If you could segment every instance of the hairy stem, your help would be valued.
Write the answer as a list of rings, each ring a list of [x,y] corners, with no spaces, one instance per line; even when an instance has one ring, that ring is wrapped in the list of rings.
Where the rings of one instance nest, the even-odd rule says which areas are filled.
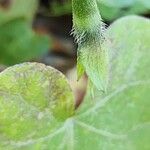
[[[104,26],[97,4],[96,0],[72,0],[73,14],[73,34],[78,45],[78,56],[77,65],[78,79],[82,76],[84,72],[86,72],[88,76],[91,83],[98,89],[104,91],[106,91],[107,82],[108,78],[108,59],[107,50],[103,47],[104,35]]]
[[[101,18],[97,5],[96,0],[72,0],[73,16],[74,23],[74,27],[75,27],[83,29],[89,29],[94,27],[95,26],[99,25],[99,20],[101,20]]]

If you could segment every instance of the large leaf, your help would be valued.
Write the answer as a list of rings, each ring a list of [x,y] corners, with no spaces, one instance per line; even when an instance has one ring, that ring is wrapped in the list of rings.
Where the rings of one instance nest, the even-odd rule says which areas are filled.
[[[14,66],[7,69],[0,74],[0,135],[0,149],[11,149],[13,145],[19,146],[19,141],[28,141],[29,143],[43,137],[49,136],[48,134],[61,124],[61,121],[68,117],[72,115],[74,111],[74,101],[73,94],[69,85],[64,76],[58,71],[50,67],[41,64],[33,63],[26,63]]]
[[[150,105],[150,78],[150,52],[148,51],[150,48],[150,20],[140,17],[133,16],[120,19],[110,26],[108,30],[108,34],[111,35],[111,45],[106,45],[109,49],[111,60],[110,80],[108,93],[97,98],[94,104],[87,98],[84,103],[75,116],[68,119],[58,127],[56,127],[51,134],[49,127],[45,133],[46,134],[41,133],[45,130],[39,130],[40,135],[35,138],[31,138],[33,133],[32,131],[25,139],[19,140],[7,140],[6,145],[1,146],[2,150],[49,150],[121,150],[150,150],[150,145],[149,141],[150,137],[150,113],[149,109]],[[14,112],[8,109],[8,120],[12,120]],[[15,98],[13,107],[18,107],[19,100]],[[7,98],[0,106],[12,105],[6,102],[9,100]],[[28,111],[30,112],[34,105],[30,102],[27,106],[30,107]],[[8,124],[9,127],[14,126],[14,132],[20,132],[15,130],[15,124],[13,121],[12,124]],[[1,82],[9,84],[10,80],[2,80]],[[45,127],[46,123],[40,121],[41,125]],[[32,94],[33,98],[39,92],[35,92],[36,94]],[[11,94],[8,89],[7,95]],[[9,128],[6,127],[7,133]],[[22,110],[20,106],[19,112]],[[0,144],[3,144],[0,139]],[[30,114],[26,112],[27,116]],[[18,118],[21,116],[19,113]],[[17,76],[15,76],[14,81]],[[37,126],[40,126],[38,123]],[[22,103],[21,99],[20,103]],[[32,112],[31,117],[32,119]]]
[[[85,145],[81,149],[107,150],[111,149],[118,150],[146,150],[150,149],[150,145],[148,141],[150,137],[150,113],[149,109],[150,105],[150,96],[149,92],[150,88],[150,51],[149,53],[150,45],[150,21],[144,18],[135,16],[125,17],[117,21],[108,28],[108,33],[111,38],[112,44],[108,46],[109,50],[111,67],[110,74],[109,90],[108,94],[101,96],[101,98],[97,98],[97,102],[90,109],[90,104],[85,104],[79,113],[79,121],[77,118],[75,121],[75,139],[79,138],[78,143],[76,141],[77,148],[74,149],[80,149],[80,145]]]
[[[38,57],[44,54],[48,51],[49,45],[49,41],[47,36],[39,35],[33,32],[30,25],[23,19],[16,19],[14,20],[9,22],[1,26],[0,27],[0,63],[8,65],[14,64],[30,60]]]

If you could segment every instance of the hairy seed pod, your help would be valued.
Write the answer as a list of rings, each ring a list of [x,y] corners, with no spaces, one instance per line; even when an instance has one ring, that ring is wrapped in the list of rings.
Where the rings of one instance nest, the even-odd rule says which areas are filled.
[[[103,42],[105,39],[104,33],[105,27],[104,22],[103,24],[102,19],[97,5],[96,0],[74,0],[72,1],[73,9],[73,29],[72,34],[73,34],[78,45],[78,56],[77,63],[78,79],[82,76],[84,72],[86,72],[88,76],[90,81],[97,89],[102,91],[106,91],[106,89],[108,81],[108,58],[107,49],[103,46]]]

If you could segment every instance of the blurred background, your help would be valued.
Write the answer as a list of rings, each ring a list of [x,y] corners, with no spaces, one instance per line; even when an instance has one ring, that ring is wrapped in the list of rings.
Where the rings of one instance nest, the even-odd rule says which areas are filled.
[[[47,65],[51,65],[65,74],[66,74],[77,94],[78,99],[82,99],[85,91],[86,83],[86,78],[81,81],[81,83],[76,83],[75,74],[76,56],[77,46],[74,42],[73,38],[70,34],[72,27],[72,13],[71,0],[0,0],[0,71],[9,66],[27,61],[34,61],[43,63]],[[150,18],[150,0],[97,0],[98,6],[104,21],[108,26],[115,20],[123,16],[134,14],[144,16]]]

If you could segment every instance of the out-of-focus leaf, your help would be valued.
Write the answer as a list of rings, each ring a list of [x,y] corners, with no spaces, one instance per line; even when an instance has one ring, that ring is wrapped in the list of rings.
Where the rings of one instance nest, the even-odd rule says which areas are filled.
[[[48,37],[36,34],[31,30],[31,20],[32,20],[35,13],[37,7],[38,1],[34,0],[27,1],[23,0],[12,0],[9,5],[9,6],[6,10],[2,7],[0,7],[0,63],[8,65],[14,64],[22,62],[31,60],[40,56],[41,55],[45,54],[48,50],[49,45],[48,38]]]
[[[62,124],[61,121],[69,116],[73,115],[74,111],[74,99],[72,91],[65,77],[58,71],[51,67],[36,63],[23,63],[25,64],[16,65],[7,69],[0,74],[0,136],[0,149],[3,150],[18,149],[24,142],[24,145],[33,144],[35,147],[32,149],[37,149],[39,143],[37,141],[41,142],[46,140],[46,138],[50,138],[49,134],[55,132],[61,132],[54,129]],[[48,147],[48,144],[44,146]]]
[[[136,1],[144,5],[146,8],[150,10],[150,1],[148,0],[138,0]]]
[[[97,3],[103,19],[109,21],[113,21],[113,20],[122,16],[128,15],[131,14],[144,14],[149,12],[150,8],[150,1],[148,0],[97,0]],[[71,1],[69,0],[65,0],[61,3],[55,2],[50,2],[52,3],[50,9],[48,13],[49,13],[54,16],[58,16],[66,14],[70,14],[71,12]]]
[[[126,7],[133,5],[135,1],[138,1],[136,0],[123,0],[125,1],[121,0],[96,0],[99,1],[104,4],[111,7],[117,7],[121,8]]]
[[[101,13],[103,19],[106,20],[113,20],[118,17],[119,17],[120,11],[120,9],[115,7],[110,7],[104,4],[100,3],[98,3],[98,6]]]
[[[52,2],[52,5],[50,11],[51,9],[51,14],[57,16],[65,15],[66,14],[70,14],[71,12],[72,4],[71,6],[71,1],[70,0],[66,0],[66,2],[65,0],[63,4],[61,3],[55,2],[57,1]]]
[[[46,36],[35,34],[32,30],[30,24],[29,24],[23,19],[16,19],[7,23],[2,26],[0,26],[0,63],[6,64],[8,65],[15,64],[21,62],[27,61],[38,57],[44,54],[48,51],[49,44],[48,37]]]
[[[131,14],[143,14],[149,12],[150,8],[150,1],[148,0],[104,0],[100,1],[102,0],[97,0],[98,6],[102,15],[103,19],[111,21],[119,17]]]
[[[1,24],[5,24],[5,23],[17,18],[23,18],[29,20],[31,20],[33,18],[33,14],[34,15],[38,5],[38,1],[36,0],[11,0],[10,7],[7,9],[2,9],[0,6],[0,26]]]

